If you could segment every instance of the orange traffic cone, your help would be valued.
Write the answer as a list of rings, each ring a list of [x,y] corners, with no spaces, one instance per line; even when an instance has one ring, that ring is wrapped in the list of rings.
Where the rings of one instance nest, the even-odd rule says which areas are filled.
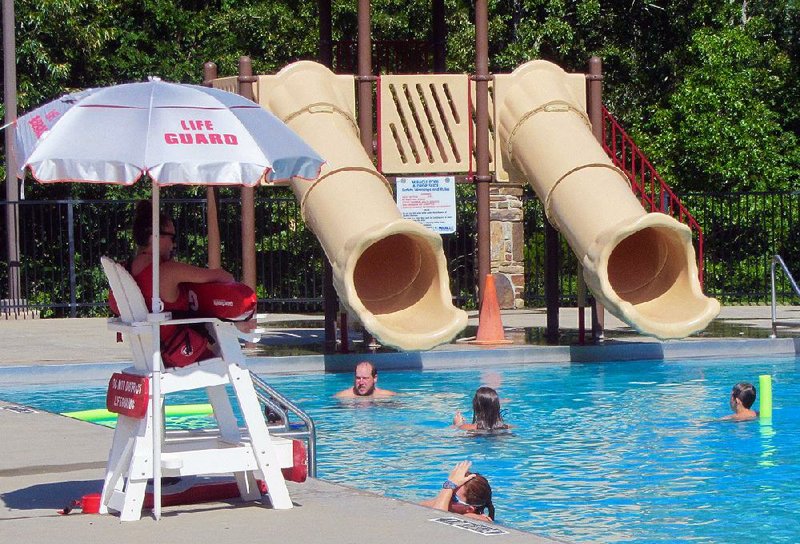
[[[484,291],[479,317],[479,325],[477,335],[474,340],[467,341],[469,343],[482,345],[505,344],[513,343],[505,338],[493,274],[487,274],[485,281]]]

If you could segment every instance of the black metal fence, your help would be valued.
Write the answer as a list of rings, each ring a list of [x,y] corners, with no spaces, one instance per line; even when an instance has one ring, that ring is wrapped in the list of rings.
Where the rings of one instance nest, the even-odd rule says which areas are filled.
[[[781,255],[796,280],[800,276],[800,191],[781,193],[748,193],[688,194],[683,197],[683,201],[703,228],[705,239],[705,289],[724,303],[748,304],[769,303],[771,299],[770,272],[771,263],[773,255]],[[786,276],[781,273],[776,276],[776,297],[779,303],[799,303]]]
[[[107,282],[100,266],[100,256],[107,255],[118,260],[125,260],[131,255],[134,247],[130,227],[136,200],[65,200],[27,200],[11,205],[19,226],[20,295],[27,309],[37,311],[44,317],[68,317],[106,315]],[[316,238],[302,220],[296,199],[287,187],[259,191],[255,203],[257,288],[259,311],[278,312],[322,312],[323,266],[324,253]],[[450,265],[451,285],[455,304],[464,307],[475,307],[475,221],[474,206],[467,205],[458,218],[458,232],[443,237],[446,256]],[[177,232],[177,253],[182,260],[202,266],[207,262],[206,200],[202,198],[162,198],[162,207],[173,217]],[[221,239],[222,263],[236,276],[241,278],[241,209],[238,197],[220,198],[218,208]],[[0,222],[0,236],[3,258],[0,262],[0,299],[9,298],[6,220]],[[474,189],[469,186],[458,186],[459,200],[470,202],[474,200]],[[0,212],[5,219],[8,202],[0,202]]]
[[[19,231],[21,299],[44,317],[106,315],[107,284],[99,264],[101,254],[124,260],[132,253],[133,243],[129,228],[135,202],[131,200],[68,200],[22,201],[11,206],[18,216]],[[705,231],[705,291],[729,304],[770,303],[770,265],[773,254],[781,254],[791,270],[800,260],[800,192],[785,193],[689,194],[683,198]],[[314,312],[322,310],[323,253],[314,235],[304,225],[295,199],[287,188],[260,190],[256,199],[257,288],[260,312]],[[457,186],[458,211],[457,232],[443,237],[455,304],[464,308],[476,307],[476,223],[474,189],[470,184]],[[541,205],[529,189],[523,197],[526,271],[524,299],[528,307],[544,306],[544,219]],[[206,245],[205,200],[201,198],[165,198],[161,200],[176,222],[178,253],[182,259],[200,265],[207,263]],[[223,264],[237,276],[241,276],[240,202],[236,197],[220,198],[219,214]],[[562,305],[575,305],[577,262],[566,244],[562,242],[559,281]],[[0,298],[9,298],[6,221],[0,222],[2,257],[0,261]],[[782,273],[778,278],[777,292],[780,303],[799,303]],[[0,202],[0,211],[4,219],[8,202]]]

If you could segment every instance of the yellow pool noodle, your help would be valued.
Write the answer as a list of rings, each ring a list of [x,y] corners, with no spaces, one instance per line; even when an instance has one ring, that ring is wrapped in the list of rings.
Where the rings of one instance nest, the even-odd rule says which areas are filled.
[[[189,404],[185,405],[167,405],[165,408],[165,416],[171,417],[205,415],[209,415],[213,414],[213,410],[210,404]],[[116,419],[117,414],[101,408],[102,409],[95,409],[71,412],[64,412],[62,415],[89,422],[93,422]]]
[[[760,419],[772,419],[772,384],[770,375],[759,375],[759,389],[758,393],[759,397],[759,413]]]

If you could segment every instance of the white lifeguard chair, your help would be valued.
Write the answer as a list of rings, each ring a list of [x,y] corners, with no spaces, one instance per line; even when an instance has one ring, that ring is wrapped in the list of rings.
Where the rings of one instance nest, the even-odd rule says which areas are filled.
[[[212,318],[169,320],[170,314],[150,314],[140,289],[133,278],[123,266],[106,257],[100,259],[119,309],[120,317],[109,319],[109,329],[122,333],[132,349],[134,366],[124,370],[125,375],[141,382],[146,379],[150,389],[150,400],[143,418],[119,414],[109,457],[102,494],[100,512],[117,511],[123,521],[140,519],[148,480],[153,480],[153,510],[156,520],[161,516],[161,476],[212,475],[230,473],[234,475],[243,500],[261,500],[277,509],[287,509],[293,506],[281,469],[293,465],[291,440],[270,436],[238,339],[254,340],[252,336],[244,337],[233,324]],[[161,360],[158,338],[159,325],[205,323],[216,344],[218,356],[181,368],[165,369]],[[172,392],[205,388],[218,425],[215,432],[163,431],[164,396]],[[245,426],[239,428],[225,385],[231,386],[239,405]],[[257,479],[267,484],[267,495],[262,495]]]

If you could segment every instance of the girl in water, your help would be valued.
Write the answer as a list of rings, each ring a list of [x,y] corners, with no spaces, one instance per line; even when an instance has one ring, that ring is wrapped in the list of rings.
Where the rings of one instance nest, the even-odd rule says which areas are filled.
[[[485,431],[504,430],[511,427],[504,422],[501,413],[500,402],[497,393],[493,388],[485,386],[481,386],[477,390],[473,398],[472,404],[473,408],[473,416],[472,423],[467,423],[460,411],[457,411],[453,420],[453,425],[462,430],[474,430]]]

